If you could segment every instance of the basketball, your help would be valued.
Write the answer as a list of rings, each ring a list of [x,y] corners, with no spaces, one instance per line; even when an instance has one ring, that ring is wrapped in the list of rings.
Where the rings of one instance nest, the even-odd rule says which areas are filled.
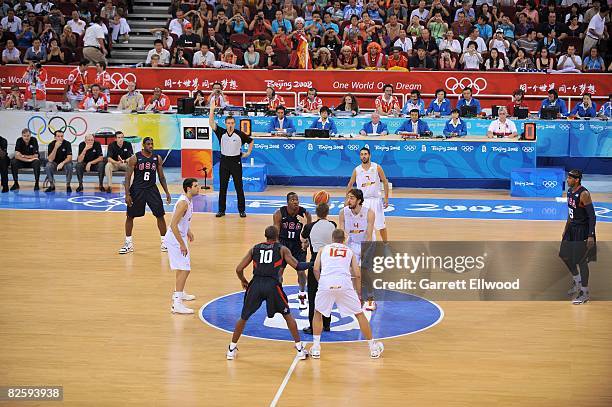
[[[325,190],[321,190],[313,194],[313,200],[315,204],[326,203],[328,203],[330,198],[330,194],[326,191]]]

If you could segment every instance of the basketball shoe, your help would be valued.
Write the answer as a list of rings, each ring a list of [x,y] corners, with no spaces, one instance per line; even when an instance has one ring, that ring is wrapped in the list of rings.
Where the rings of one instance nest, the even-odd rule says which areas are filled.
[[[574,281],[572,287],[568,290],[567,294],[568,296],[572,296],[578,294],[581,290],[581,283]]]
[[[304,310],[307,309],[307,305],[308,303],[307,298],[307,294],[304,292],[299,292],[298,295],[299,304],[299,308],[300,310]]]
[[[173,313],[182,314],[193,314],[194,310],[187,307],[179,301],[175,301],[172,306],[171,308],[171,312]]]
[[[163,241],[161,244],[161,252],[166,252],[168,251],[167,247]]]
[[[236,346],[232,351],[230,346],[228,346],[228,349],[226,355],[227,360],[233,360],[236,358],[238,349]]]
[[[183,292],[181,299],[185,301],[191,301],[196,299],[195,295],[189,294],[184,291]]]
[[[371,296],[369,296],[366,301],[363,309],[367,311],[372,311],[376,310],[377,306],[375,301],[373,297]]]
[[[308,356],[309,354],[308,352],[302,343],[300,343],[301,348],[298,348],[297,345],[295,347],[297,351],[297,358],[301,360],[305,360]]]
[[[320,344],[311,346],[309,351],[311,356],[315,359],[319,359],[320,358],[320,354],[321,348]]]
[[[370,345],[370,354],[371,358],[375,359],[379,358],[382,354],[384,350],[384,345],[380,342],[378,342],[374,341],[372,345],[371,347]]]
[[[589,293],[581,290],[579,295],[572,301],[572,304],[577,305],[579,305],[587,303],[590,299]]]
[[[119,254],[126,254],[134,251],[134,247],[133,243],[129,242],[125,242],[124,246],[119,249]]]

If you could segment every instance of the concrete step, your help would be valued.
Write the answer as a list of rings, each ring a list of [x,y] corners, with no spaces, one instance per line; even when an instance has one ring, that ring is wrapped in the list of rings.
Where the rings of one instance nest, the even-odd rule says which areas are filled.
[[[165,21],[171,17],[171,15],[164,12],[159,14],[155,13],[148,13],[144,12],[142,13],[138,12],[140,13],[133,13],[129,15],[129,19],[131,25],[132,22],[142,21],[159,20],[166,22]]]
[[[133,8],[133,12],[136,13],[140,13],[161,14],[167,14],[168,10],[168,6],[157,6],[143,5],[141,6],[134,6]],[[133,14],[128,15],[131,17],[132,15]]]
[[[145,35],[136,35],[135,36],[133,32],[130,33],[129,44],[132,45],[141,44],[145,44],[152,47],[153,42],[156,38],[156,37],[149,35],[151,34]],[[113,44],[113,48],[116,45],[123,45],[121,44]]]
[[[117,43],[113,44],[113,52],[114,54],[114,50],[135,50],[137,51],[144,50],[148,51],[153,48],[153,40],[150,41],[145,43],[143,42],[132,42],[130,38],[130,42],[126,44]]]
[[[131,30],[140,29],[149,29],[153,28],[164,27],[165,25],[165,20],[152,20],[144,21],[140,20],[136,21],[129,21],[129,23]]]
[[[125,65],[131,65],[131,66],[135,65],[140,62],[144,62],[144,60],[142,61],[137,61],[137,62],[132,58],[111,58],[108,60],[110,65],[114,66]]]
[[[170,5],[170,1],[168,0],[135,0],[134,2],[134,6],[164,6],[169,7]]]
[[[138,62],[145,62],[148,51],[146,50],[118,50],[112,49],[112,59],[128,59],[133,62],[137,63]]]

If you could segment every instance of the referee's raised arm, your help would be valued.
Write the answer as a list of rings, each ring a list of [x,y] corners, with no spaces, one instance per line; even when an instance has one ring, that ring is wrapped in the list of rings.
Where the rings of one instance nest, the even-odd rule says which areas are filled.
[[[209,117],[209,125],[213,131],[216,131],[217,127],[217,125],[215,121],[215,107],[216,109],[214,97],[210,99],[209,110],[210,108]]]

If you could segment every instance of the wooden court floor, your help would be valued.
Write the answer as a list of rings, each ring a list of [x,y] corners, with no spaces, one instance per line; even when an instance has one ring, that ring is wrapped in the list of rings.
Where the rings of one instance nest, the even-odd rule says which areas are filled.
[[[64,406],[267,406],[273,401],[295,355],[289,343],[242,338],[237,361],[225,361],[228,334],[206,325],[195,316],[174,316],[168,311],[175,276],[169,271],[165,254],[160,253],[155,219],[150,215],[135,222],[135,253],[119,257],[117,251],[123,242],[123,213],[0,211],[1,238],[0,250],[0,385],[64,385]],[[417,334],[386,340],[384,358],[371,361],[364,343],[324,344],[322,360],[299,362],[277,402],[281,406],[612,406],[612,302],[592,302],[583,306],[573,306],[568,302],[438,302],[446,314],[440,324]],[[192,272],[186,289],[198,296],[194,309],[219,296],[241,289],[233,270],[250,245],[261,240],[264,227],[271,223],[271,216],[253,215],[243,220],[234,215],[218,220],[211,214],[195,214],[193,219]],[[391,240],[516,240],[520,235],[537,240],[559,240],[563,222],[420,219],[388,219]],[[598,223],[598,240],[612,240],[612,225]],[[61,403],[27,403],[17,405],[57,405]],[[490,199],[497,193],[481,193]],[[285,279],[294,285],[294,277]]]

